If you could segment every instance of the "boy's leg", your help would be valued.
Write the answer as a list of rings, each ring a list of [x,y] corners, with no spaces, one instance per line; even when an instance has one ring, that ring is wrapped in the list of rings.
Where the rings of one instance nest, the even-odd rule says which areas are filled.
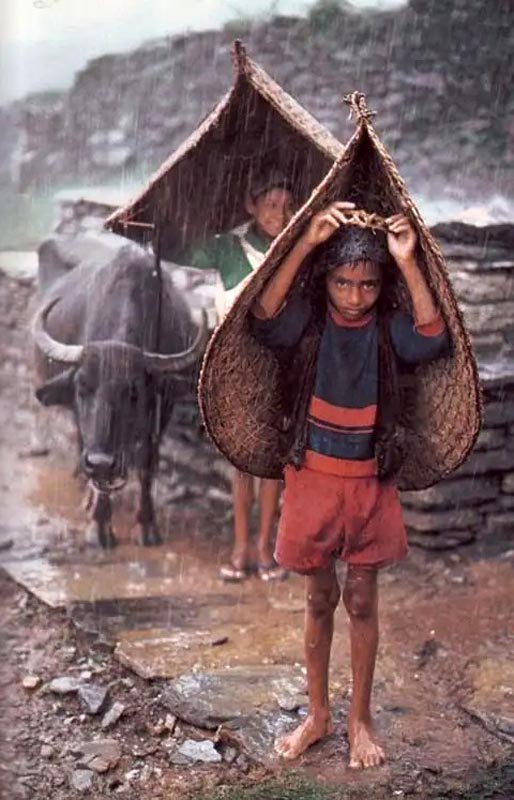
[[[313,575],[306,578],[305,652],[309,700],[309,711],[306,720],[290,734],[278,739],[275,745],[276,751],[283,757],[291,760],[297,757],[311,745],[333,731],[329,704],[328,685],[329,663],[334,624],[334,613],[340,598],[340,592],[333,564],[331,567],[317,572]]]
[[[253,477],[249,475],[236,470],[233,477],[233,497],[234,519],[234,541],[231,558],[231,562],[234,567],[240,570],[248,569],[249,563],[249,523],[251,510],[254,497],[253,481]]]
[[[280,481],[269,479],[261,479],[259,499],[260,515],[259,530],[257,548],[258,546],[258,563],[264,566],[273,565],[274,561],[273,556],[273,551],[271,543],[273,528],[277,513],[280,490]]]
[[[348,718],[348,733],[350,744],[350,767],[363,768],[381,765],[385,759],[383,750],[377,743],[374,736],[370,707],[371,692],[378,642],[378,602],[377,569],[358,567],[349,565],[343,596],[350,622],[351,660],[353,682],[352,702]]]

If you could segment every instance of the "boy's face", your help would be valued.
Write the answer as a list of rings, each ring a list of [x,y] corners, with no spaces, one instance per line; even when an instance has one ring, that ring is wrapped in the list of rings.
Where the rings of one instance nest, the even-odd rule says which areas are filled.
[[[260,232],[265,236],[271,239],[276,238],[286,226],[293,215],[294,211],[294,203],[292,193],[286,189],[280,188],[273,188],[258,196],[255,200],[249,199],[247,203],[247,210],[253,218]]]
[[[329,302],[338,313],[345,319],[349,321],[357,321],[368,313],[375,305],[379,297],[381,286],[381,273],[379,265],[371,262],[363,261],[355,264],[343,265],[334,268],[326,275],[326,284]]]

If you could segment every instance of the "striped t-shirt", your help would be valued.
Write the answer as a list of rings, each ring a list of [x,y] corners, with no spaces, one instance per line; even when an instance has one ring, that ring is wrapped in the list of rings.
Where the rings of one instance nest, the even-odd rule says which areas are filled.
[[[317,471],[351,477],[365,477],[378,474],[375,454],[375,431],[377,419],[378,385],[378,317],[374,310],[358,321],[346,321],[332,308],[328,313],[320,345],[314,387],[307,418],[307,444],[304,466]],[[399,311],[391,314],[390,337],[396,356],[405,364],[414,365],[431,360],[445,353],[448,347],[449,339],[444,322],[440,316],[429,324],[417,325],[409,314]],[[310,318],[310,305],[297,296],[286,304],[277,316],[269,320],[254,320],[254,331],[259,341],[272,348],[292,347],[297,344]]]

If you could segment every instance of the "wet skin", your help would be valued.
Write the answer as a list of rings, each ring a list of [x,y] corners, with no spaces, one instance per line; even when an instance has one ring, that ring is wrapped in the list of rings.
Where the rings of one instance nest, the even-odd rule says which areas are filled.
[[[268,191],[263,193],[253,200],[248,200],[247,205],[247,211],[251,215],[258,230],[263,236],[271,241],[279,235],[286,226],[292,217],[294,212],[294,200],[291,192],[286,189],[278,188],[273,188]]]
[[[257,198],[247,200],[246,207],[259,233],[270,243],[282,232],[294,213],[294,198],[289,190],[276,187],[260,194]],[[230,562],[233,567],[239,570],[246,570],[251,564],[249,520],[254,498],[254,481],[252,476],[236,472],[233,479],[234,525],[234,541]],[[272,539],[273,525],[277,511],[280,491],[280,481],[263,479],[260,484],[259,497],[259,527],[257,545],[256,562],[261,565],[273,565],[273,554]]]
[[[353,688],[351,706],[348,717],[348,736],[350,744],[350,767],[359,769],[382,765],[385,760],[384,752],[375,739],[370,709],[371,690],[378,643],[378,604],[377,573],[375,569],[349,566],[343,593],[343,601],[349,616]],[[309,699],[309,710],[306,720],[290,734],[280,738],[275,744],[276,752],[285,760],[294,760],[310,746],[333,731],[328,692],[329,661],[334,627],[334,614],[341,596],[334,565],[306,578],[305,650]]]
[[[326,275],[326,286],[329,304],[345,319],[350,322],[357,321],[366,315],[375,305],[379,297],[381,286],[381,274],[379,265],[370,262],[362,261],[354,264],[337,266]]]

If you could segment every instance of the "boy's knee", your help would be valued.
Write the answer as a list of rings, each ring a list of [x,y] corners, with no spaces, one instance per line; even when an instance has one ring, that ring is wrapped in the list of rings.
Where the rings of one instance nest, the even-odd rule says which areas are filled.
[[[314,589],[307,592],[307,604],[309,612],[316,617],[321,617],[333,614],[339,602],[341,594],[338,584],[334,582],[334,585],[326,589]]]
[[[356,586],[351,583],[347,583],[344,589],[343,596],[343,600],[346,610],[350,617],[358,619],[367,619],[374,615],[376,608],[376,593],[374,584],[365,584],[360,586]]]

